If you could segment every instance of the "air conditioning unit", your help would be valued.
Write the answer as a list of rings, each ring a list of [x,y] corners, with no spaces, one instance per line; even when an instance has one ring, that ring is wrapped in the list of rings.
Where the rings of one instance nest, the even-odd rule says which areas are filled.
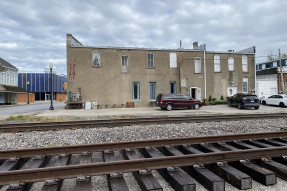
[[[85,104],[85,109],[87,110],[91,109],[91,102],[90,101],[86,101]]]

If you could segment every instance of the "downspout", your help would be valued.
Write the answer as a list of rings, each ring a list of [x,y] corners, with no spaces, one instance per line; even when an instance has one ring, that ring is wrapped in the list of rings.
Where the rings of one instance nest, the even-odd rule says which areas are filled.
[[[206,85],[206,46],[204,43],[204,51],[203,49],[204,57],[204,97],[206,100],[206,88],[207,90]]]
[[[256,96],[256,93],[259,98],[259,95],[260,97],[259,92],[257,92],[256,81],[256,66],[255,53],[254,55],[254,71],[255,69],[254,74],[254,85],[255,91],[254,91]]]
[[[260,96],[259,93],[260,92],[255,91],[257,90],[256,83],[256,60],[255,59],[256,47],[255,46],[253,47],[254,51],[254,84],[255,92],[254,90],[256,96],[256,92],[258,97]]]

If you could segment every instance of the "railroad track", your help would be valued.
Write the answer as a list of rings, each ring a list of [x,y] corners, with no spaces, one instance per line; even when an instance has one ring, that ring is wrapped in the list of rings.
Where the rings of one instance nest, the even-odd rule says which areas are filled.
[[[33,187],[33,182],[45,181],[40,190],[60,190],[64,180],[73,178],[74,182],[72,190],[101,190],[92,186],[93,176],[106,178],[106,190],[135,190],[133,186],[141,190],[164,190],[158,179],[164,179],[169,186],[175,190],[196,190],[195,179],[209,190],[225,190],[225,181],[239,189],[252,189],[252,181],[254,180],[269,187],[276,184],[277,177],[287,180],[287,140],[287,131],[244,134],[197,137],[120,142],[56,147],[35,148],[16,150],[0,150],[0,185],[6,185],[5,190],[24,190]],[[132,184],[127,182],[123,176],[128,173],[137,181]],[[73,158],[78,158],[77,164],[69,165]],[[99,155],[102,159],[92,162],[92,158]],[[156,171],[160,176],[156,178],[155,173]]]
[[[110,119],[100,120],[78,121],[55,122],[35,123],[18,123],[4,124],[0,124],[0,133],[15,132],[21,132],[38,131],[61,130],[68,129],[87,128],[110,127],[115,127],[131,125],[148,124],[153,124],[176,123],[202,122],[215,121],[240,120],[256,119],[277,118],[282,118],[287,117],[287,113],[275,113],[273,114],[265,114],[231,115],[212,115],[190,116],[186,116],[174,117],[170,116],[160,117],[136,118],[126,119]]]

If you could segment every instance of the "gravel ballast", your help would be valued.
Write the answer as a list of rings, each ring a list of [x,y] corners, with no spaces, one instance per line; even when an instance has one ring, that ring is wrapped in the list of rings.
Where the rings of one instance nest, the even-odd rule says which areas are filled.
[[[42,132],[38,131],[23,133],[6,133],[0,134],[0,146],[1,150],[8,149],[15,149],[37,147],[57,146],[66,145],[86,144],[110,142],[141,140],[155,139],[170,138],[191,137],[214,135],[232,134],[264,132],[280,131],[280,128],[286,127],[287,119],[282,118],[278,119],[247,120],[214,122],[190,123],[174,124],[152,125],[142,125],[107,128],[75,129],[77,130],[47,131]],[[286,182],[278,178],[276,185],[267,187],[253,181],[253,188],[249,190],[258,190],[262,191],[267,190],[281,190],[286,184]],[[102,181],[103,185],[96,184],[98,188],[103,188],[107,186],[107,182],[103,178],[103,176],[97,176],[92,179],[98,183]],[[63,186],[62,190],[69,190],[69,184],[65,181],[72,181],[70,180],[65,180]],[[226,183],[226,190],[237,190],[232,186]],[[201,185],[197,184],[197,190],[205,190],[205,188]],[[37,190],[38,188],[35,183],[31,190]],[[129,182],[129,174],[125,174],[124,176]],[[167,188],[164,190],[174,190],[171,188]],[[131,190],[138,190],[138,187],[135,188]],[[38,185],[42,185],[39,182]]]
[[[171,138],[188,137],[212,135],[231,134],[264,132],[279,131],[281,127],[286,127],[287,119],[280,118],[280,119],[247,120],[214,122],[190,123],[174,124],[152,125],[142,125],[107,128],[75,129],[77,130],[47,131],[42,132],[38,131],[23,133],[6,133],[0,134],[0,149],[15,149],[37,147],[56,146],[67,145],[86,144],[123,141],[141,140],[154,139]]]

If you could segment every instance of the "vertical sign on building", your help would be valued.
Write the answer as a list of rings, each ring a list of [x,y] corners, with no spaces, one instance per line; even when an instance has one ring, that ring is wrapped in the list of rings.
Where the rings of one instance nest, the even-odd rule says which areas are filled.
[[[75,71],[75,59],[71,59],[70,64],[70,81],[74,81]]]

